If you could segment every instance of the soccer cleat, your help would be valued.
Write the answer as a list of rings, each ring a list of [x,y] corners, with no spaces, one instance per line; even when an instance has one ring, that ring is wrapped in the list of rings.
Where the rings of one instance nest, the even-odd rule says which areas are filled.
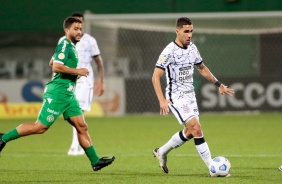
[[[97,163],[92,165],[93,170],[96,171],[97,171],[111,164],[115,159],[114,155],[113,157],[109,158],[105,157],[100,158]]]
[[[1,133],[0,134],[0,154],[2,150],[5,146],[7,144],[2,140],[2,136],[5,134]]]
[[[167,174],[169,171],[169,170],[166,164],[167,162],[167,156],[165,155],[160,155],[158,152],[159,148],[157,148],[153,150],[153,154],[155,158],[156,157],[159,161],[160,165],[160,169],[161,168],[163,172]]]

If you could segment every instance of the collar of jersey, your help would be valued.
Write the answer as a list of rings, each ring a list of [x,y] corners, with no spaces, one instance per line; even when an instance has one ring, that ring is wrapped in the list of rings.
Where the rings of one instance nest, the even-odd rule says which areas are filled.
[[[65,37],[66,40],[74,46],[75,46],[75,44],[69,40],[69,39]]]
[[[182,47],[176,43],[175,39],[174,42],[173,40],[174,44],[178,46],[179,48],[184,49],[186,50],[191,43],[186,47]]]

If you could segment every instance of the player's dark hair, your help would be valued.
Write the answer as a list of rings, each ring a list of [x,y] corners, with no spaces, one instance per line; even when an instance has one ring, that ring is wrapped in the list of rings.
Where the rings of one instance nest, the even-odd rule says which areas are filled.
[[[79,19],[74,17],[68,17],[64,20],[63,27],[64,28],[70,28],[73,23],[77,22],[81,23],[83,22]]]
[[[82,13],[78,12],[75,12],[70,16],[75,17],[81,17],[82,19],[83,21],[84,19],[84,15]]]
[[[189,18],[185,17],[181,17],[177,19],[176,22],[176,28],[182,28],[184,24],[185,25],[192,25],[192,22]]]

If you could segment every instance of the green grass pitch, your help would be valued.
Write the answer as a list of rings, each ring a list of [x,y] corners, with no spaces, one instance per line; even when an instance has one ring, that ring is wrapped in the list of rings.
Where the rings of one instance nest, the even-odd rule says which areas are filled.
[[[204,133],[213,157],[221,155],[227,157],[230,161],[232,166],[230,178],[211,178],[206,167],[196,151],[193,139],[179,148],[173,150],[168,157],[169,174],[163,174],[158,165],[158,161],[152,155],[153,149],[164,144],[174,133],[182,128],[173,116],[159,116],[155,115],[91,118],[86,119],[89,126],[89,132],[99,156],[108,156],[115,155],[116,159],[113,164],[97,172],[93,172],[86,156],[66,156],[71,142],[71,127],[60,118],[45,134],[25,137],[9,142],[1,153],[0,162],[0,183],[37,183],[77,183],[86,184],[90,183],[121,184],[177,184],[182,183],[201,184],[205,183],[252,184],[278,183],[282,181],[282,171],[278,171],[278,166],[282,164],[282,114],[273,113],[271,114],[253,114],[249,115],[231,114],[203,114],[200,119]],[[0,132],[5,132],[17,126],[21,123],[33,121],[29,119],[20,120],[0,120]]]

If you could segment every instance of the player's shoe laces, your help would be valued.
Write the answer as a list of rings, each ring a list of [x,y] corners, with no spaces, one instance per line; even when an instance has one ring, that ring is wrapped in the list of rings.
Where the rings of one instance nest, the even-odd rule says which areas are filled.
[[[105,157],[100,158],[98,162],[97,163],[92,165],[92,167],[94,171],[97,171],[111,164],[115,159],[114,155],[113,157],[109,158]]]
[[[155,148],[153,151],[154,158],[155,156],[159,161],[160,165],[160,169],[161,168],[163,172],[167,174],[169,171],[169,170],[166,164],[167,162],[167,156],[165,155],[160,155],[158,152],[159,148]]]
[[[2,150],[5,146],[7,144],[2,140],[2,136],[5,134],[1,133],[0,134],[0,154]]]

